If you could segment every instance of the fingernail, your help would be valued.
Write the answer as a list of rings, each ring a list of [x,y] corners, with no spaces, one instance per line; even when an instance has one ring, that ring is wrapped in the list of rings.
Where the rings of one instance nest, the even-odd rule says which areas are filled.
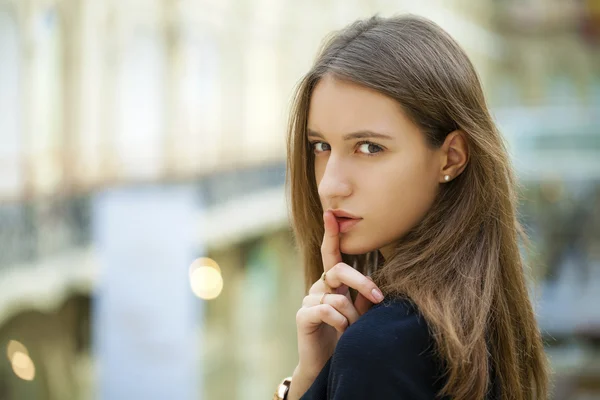
[[[375,298],[377,302],[379,302],[383,300],[383,294],[377,289],[373,289],[372,292],[373,297]]]

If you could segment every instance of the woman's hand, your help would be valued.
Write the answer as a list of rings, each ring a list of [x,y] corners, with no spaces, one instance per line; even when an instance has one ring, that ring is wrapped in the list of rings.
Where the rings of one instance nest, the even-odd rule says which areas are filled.
[[[375,303],[379,303],[383,298],[380,291],[373,281],[342,261],[339,245],[339,227],[334,215],[329,211],[325,211],[324,216],[325,231],[321,250],[323,263],[326,274],[325,281],[320,279],[312,285],[296,317],[298,338],[299,363],[297,369],[301,374],[315,378],[333,353],[341,334]],[[357,290],[358,294],[354,303],[350,296],[349,287]]]

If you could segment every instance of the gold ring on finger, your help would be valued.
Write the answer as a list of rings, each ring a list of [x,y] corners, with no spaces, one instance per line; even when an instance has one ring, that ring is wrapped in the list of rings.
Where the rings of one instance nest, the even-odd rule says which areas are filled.
[[[325,284],[325,285],[329,286],[326,281],[326,271],[324,272],[323,273],[321,277],[321,279]]]
[[[328,292],[324,292],[321,297],[320,300],[319,304],[320,302],[320,304],[324,304],[324,299],[327,294],[332,294]]]

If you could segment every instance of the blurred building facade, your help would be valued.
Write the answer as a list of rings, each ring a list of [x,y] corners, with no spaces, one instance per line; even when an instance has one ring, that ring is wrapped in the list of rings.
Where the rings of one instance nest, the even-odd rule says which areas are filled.
[[[520,180],[523,186],[522,221],[534,245],[528,260],[540,282],[538,289],[538,319],[548,345],[548,351],[555,374],[555,398],[600,398],[600,353],[598,347],[600,332],[600,251],[600,34],[600,2],[592,0],[578,1],[497,1],[493,19],[494,29],[505,39],[506,45],[503,59],[494,72],[496,76],[490,91],[495,113],[504,133],[509,140]]]
[[[558,207],[567,207],[561,198],[573,192],[582,200],[599,182],[598,152],[600,93],[598,37],[598,7],[594,1],[544,1],[513,2],[452,0],[415,2],[380,0],[282,1],[102,0],[0,0],[0,267],[0,339],[3,347],[10,339],[25,343],[36,366],[36,377],[31,382],[18,377],[10,363],[0,364],[0,398],[80,399],[93,397],[95,365],[90,346],[90,303],[100,269],[91,233],[90,204],[96,194],[107,187],[185,184],[195,188],[205,207],[198,215],[198,240],[221,269],[224,285],[220,296],[207,302],[199,358],[203,365],[203,399],[268,397],[277,381],[293,371],[296,361],[295,314],[303,297],[303,275],[288,225],[284,192],[286,119],[292,88],[311,63],[324,35],[360,17],[412,12],[431,18],[457,38],[476,65],[493,110],[510,143],[520,177],[526,184],[529,203],[524,202],[525,221],[540,250],[553,240],[567,244],[579,231],[566,238],[545,238],[565,221],[550,222]],[[552,261],[534,259],[542,277]],[[589,244],[575,253],[598,254]],[[591,226],[589,235],[598,235],[600,228]],[[555,199],[544,211],[543,199]]]

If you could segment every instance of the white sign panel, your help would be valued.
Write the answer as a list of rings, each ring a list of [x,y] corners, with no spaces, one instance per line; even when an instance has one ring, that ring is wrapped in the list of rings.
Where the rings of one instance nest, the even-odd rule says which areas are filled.
[[[201,303],[193,297],[189,284],[188,269],[198,251],[194,236],[197,209],[195,191],[181,187],[139,187],[111,189],[95,198],[93,210],[94,239],[101,265],[99,284],[94,300],[94,342],[98,371],[99,400],[130,400],[199,399],[200,377],[198,339]]]
[[[18,31],[15,16],[5,11],[0,8],[0,54],[2,54],[2,62],[0,62],[0,144],[0,198],[15,198],[19,196],[23,186],[22,165],[23,150],[21,141],[22,135],[19,124],[20,98],[20,57]]]

